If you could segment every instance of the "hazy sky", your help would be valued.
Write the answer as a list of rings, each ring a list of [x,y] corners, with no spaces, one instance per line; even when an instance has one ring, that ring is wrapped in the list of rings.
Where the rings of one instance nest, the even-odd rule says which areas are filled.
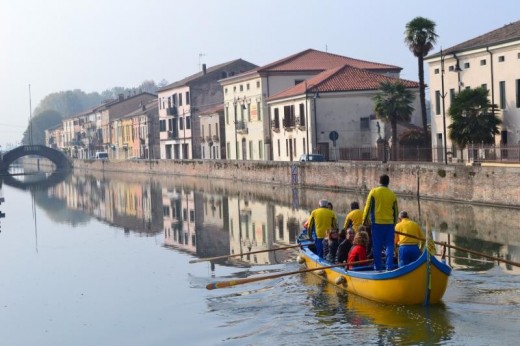
[[[170,83],[199,71],[199,62],[210,66],[239,58],[262,65],[310,48],[360,59],[396,65],[404,68],[400,77],[417,81],[417,62],[404,43],[403,35],[406,23],[418,15],[436,21],[439,37],[434,53],[442,46],[446,48],[520,19],[520,6],[516,0],[466,0],[429,2],[416,0],[312,0],[145,0],[0,0],[0,72],[1,82],[0,145],[19,142],[30,118],[29,96],[30,84],[32,109],[49,93],[77,89],[87,92],[100,92],[115,86],[135,87],[145,80],[153,79],[157,83],[164,79]]]

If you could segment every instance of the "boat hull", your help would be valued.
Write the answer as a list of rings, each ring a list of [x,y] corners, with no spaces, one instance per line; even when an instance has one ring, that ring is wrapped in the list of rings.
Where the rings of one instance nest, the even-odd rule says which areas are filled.
[[[328,268],[312,272],[321,276],[331,283],[353,294],[381,303],[402,305],[433,304],[438,303],[442,298],[446,290],[451,269],[449,266],[424,251],[418,260],[408,265],[392,271],[382,272],[376,272],[372,270],[362,271],[346,270],[342,267]],[[308,269],[331,266],[330,263],[321,259],[306,247],[302,247],[299,262],[304,263]]]

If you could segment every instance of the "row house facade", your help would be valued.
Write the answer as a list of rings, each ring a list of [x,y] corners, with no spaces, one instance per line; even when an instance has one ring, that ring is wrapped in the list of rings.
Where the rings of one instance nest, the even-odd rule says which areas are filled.
[[[304,51],[272,63],[241,74],[224,79],[220,82],[224,90],[224,108],[227,158],[233,160],[274,160],[273,133],[273,115],[268,106],[268,101],[270,97],[301,83],[325,71],[347,65],[383,75],[398,78],[401,68],[396,66],[360,60],[310,49]],[[308,135],[301,143],[296,142],[296,152],[306,153],[319,152],[329,141],[320,134],[317,138]],[[309,114],[307,118],[316,120],[313,114],[315,104],[311,100],[311,95],[307,95],[303,109],[308,110]],[[306,89],[311,90],[315,86],[308,83]],[[366,117],[366,113],[358,114],[358,117]]]
[[[122,94],[117,100],[111,100],[61,121],[62,124],[45,131],[46,145],[65,152],[73,158],[84,159],[92,159],[97,151],[106,151],[111,159],[146,158],[158,158],[159,153],[157,97],[150,93],[143,93],[125,98]]]
[[[201,134],[200,138],[201,144],[201,159],[226,159],[225,145],[226,141],[224,123],[224,110],[223,103],[219,105],[209,109],[200,113],[200,122]]]
[[[203,64],[202,71],[159,89],[158,93],[160,134],[160,145],[161,159],[201,159],[201,128],[199,115],[206,110],[223,103],[222,89],[218,81],[223,78],[239,74],[257,67],[258,66],[241,59],[238,59],[208,68]]]
[[[425,61],[429,66],[430,97],[432,117],[432,145],[439,150],[434,160],[442,163],[444,154],[454,159],[467,159],[467,157],[456,157],[461,154],[449,137],[448,126],[452,123],[448,112],[454,97],[464,88],[472,88],[483,87],[488,90],[490,102],[498,107],[492,110],[503,122],[500,128],[500,134],[495,137],[495,145],[505,148],[509,146],[518,146],[520,142],[520,21],[517,21],[426,57]]]
[[[385,124],[375,118],[373,111],[374,107],[373,98],[379,91],[380,83],[387,81],[400,81],[416,95],[411,123],[420,125],[421,121],[419,113],[418,83],[367,71],[346,65],[327,70],[307,80],[268,98],[268,105],[271,116],[271,125],[273,149],[273,160],[278,161],[296,161],[300,155],[307,153],[307,148],[323,154],[330,159],[337,159],[337,154],[336,148],[366,148],[363,159],[376,159],[369,156],[375,153],[372,148],[377,141],[384,138],[388,139],[391,135],[390,131],[385,131]]]

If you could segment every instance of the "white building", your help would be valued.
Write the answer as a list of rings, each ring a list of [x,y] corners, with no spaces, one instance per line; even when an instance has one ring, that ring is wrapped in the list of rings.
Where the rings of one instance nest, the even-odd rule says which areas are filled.
[[[268,98],[268,104],[271,116],[271,136],[273,140],[273,159],[277,161],[294,161],[308,150],[325,155],[329,160],[348,159],[348,153],[339,152],[339,148],[346,150],[350,148],[365,149],[366,160],[371,155],[378,139],[390,138],[391,133],[385,133],[385,124],[375,118],[373,97],[377,94],[381,83],[385,81],[398,81],[397,78],[374,73],[347,65],[343,65],[326,71]],[[421,126],[419,99],[417,96],[412,106],[415,110],[410,123]],[[413,81],[398,80],[411,89],[417,95],[419,84]]]
[[[430,94],[432,118],[432,144],[434,148],[439,148],[434,160],[442,162],[444,158],[444,139],[446,135],[447,153],[455,159],[466,159],[466,152],[463,158],[457,158],[460,153],[450,140],[447,127],[452,123],[448,111],[454,96],[463,88],[475,88],[483,86],[489,90],[490,102],[498,106],[494,113],[502,119],[501,134],[496,137],[496,144],[505,147],[520,144],[520,20],[444,50],[429,56],[424,59],[429,65]]]
[[[233,160],[273,160],[273,149],[271,131],[273,114],[268,114],[267,101],[269,97],[294,86],[324,71],[344,65],[348,65],[384,75],[398,77],[401,69],[400,67],[360,60],[310,49],[304,51],[272,63],[241,74],[224,79],[220,81],[224,91],[224,105],[226,140],[226,150],[227,158]],[[310,151],[308,146],[301,151]],[[308,89],[314,86],[308,83]]]

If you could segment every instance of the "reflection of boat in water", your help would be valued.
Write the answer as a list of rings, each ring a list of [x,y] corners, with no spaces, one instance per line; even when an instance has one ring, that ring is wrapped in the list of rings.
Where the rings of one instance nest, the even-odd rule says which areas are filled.
[[[348,294],[344,290],[329,284],[316,275],[309,273],[301,277],[303,284],[308,287],[313,287],[317,289],[309,295],[315,312],[315,316],[324,327],[333,325],[340,322],[343,329],[365,330],[366,334],[364,337],[365,343],[384,345],[392,344],[409,345],[435,345],[450,339],[454,333],[454,328],[450,320],[450,312],[442,302],[434,305],[425,306],[419,305],[391,305],[380,303],[363,298],[353,294]],[[375,329],[378,333],[372,333]]]
[[[324,277],[331,283],[346,290],[346,291],[371,300],[388,304],[406,305],[438,303],[442,298],[446,289],[451,268],[431,255],[425,250],[418,260],[410,264],[391,271],[383,272],[377,272],[364,267],[368,270],[346,270],[342,267],[325,268],[313,272]],[[330,267],[331,263],[320,258],[306,246],[302,246],[298,259],[299,263],[304,263],[309,268]]]

